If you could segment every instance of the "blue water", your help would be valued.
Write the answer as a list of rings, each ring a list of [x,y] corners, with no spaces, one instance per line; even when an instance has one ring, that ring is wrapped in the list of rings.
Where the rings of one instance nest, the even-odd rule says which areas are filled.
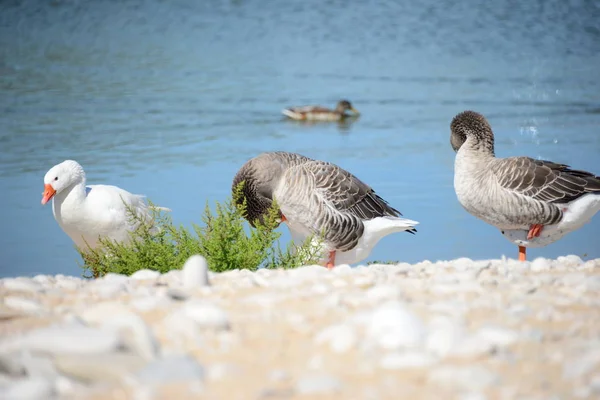
[[[453,192],[453,152],[448,141],[451,117],[467,108],[486,114],[496,132],[497,156],[524,155],[546,158],[600,174],[600,3],[596,1],[507,1],[485,2],[445,0],[405,1],[288,1],[98,0],[10,1],[0,3],[0,233],[0,276],[58,273],[80,275],[77,251],[53,219],[51,207],[40,205],[45,171],[67,158],[78,160],[86,170],[89,183],[112,183],[171,208],[175,223],[199,222],[205,203],[224,200],[230,193],[232,176],[247,159],[267,150],[287,150],[337,163],[365,181],[407,217],[421,222],[416,236],[397,234],[384,238],[369,259],[415,262],[426,259],[517,257],[517,249],[494,228],[469,215],[460,207]],[[317,103],[332,107],[339,98],[348,98],[363,114],[354,124],[300,124],[282,120],[280,110],[285,106]],[[571,254],[600,258],[600,220],[598,216],[589,224],[549,247],[529,250],[530,257]]]

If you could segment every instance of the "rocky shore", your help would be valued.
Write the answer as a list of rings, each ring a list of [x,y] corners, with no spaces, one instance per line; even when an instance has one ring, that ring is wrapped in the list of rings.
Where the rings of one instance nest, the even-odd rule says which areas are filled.
[[[326,399],[585,399],[600,398],[600,259],[583,261],[577,255],[522,263],[514,260],[459,260],[396,265],[340,266],[331,271],[317,265],[291,270],[232,271],[216,274],[208,272],[203,257],[190,258],[182,270],[162,274],[144,269],[129,277],[112,274],[92,281],[59,275],[0,279],[0,399]]]

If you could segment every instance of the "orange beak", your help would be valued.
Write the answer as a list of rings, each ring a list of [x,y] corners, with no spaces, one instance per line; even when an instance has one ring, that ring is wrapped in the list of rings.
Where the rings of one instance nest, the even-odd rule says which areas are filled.
[[[42,196],[41,204],[44,205],[56,194],[56,190],[49,184],[45,184],[44,187],[44,192],[42,193],[43,197]]]

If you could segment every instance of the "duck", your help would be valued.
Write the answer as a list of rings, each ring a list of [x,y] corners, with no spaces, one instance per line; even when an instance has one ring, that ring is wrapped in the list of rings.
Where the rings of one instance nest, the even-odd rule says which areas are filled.
[[[454,168],[454,188],[458,201],[466,211],[483,221],[501,230],[502,235],[518,247],[520,261],[526,261],[527,249],[546,246],[589,223],[600,208],[600,177],[590,172],[574,169],[565,164],[522,156],[499,158],[495,156],[493,131],[487,119],[478,112],[468,110],[455,115],[450,124],[450,143],[456,154]]]
[[[51,200],[54,218],[60,227],[70,238],[78,248],[85,251],[97,248],[101,237],[105,237],[120,243],[127,243],[130,239],[130,232],[137,228],[139,221],[132,221],[126,207],[134,211],[143,220],[148,221],[152,219],[151,209],[166,211],[172,211],[165,207],[150,207],[144,200],[144,196],[131,193],[116,186],[108,185],[86,185],[86,175],[84,169],[76,160],[66,160],[49,169],[44,177],[44,190],[40,204],[45,205]]]
[[[329,269],[341,264],[355,264],[367,258],[377,243],[384,237],[392,233],[404,231],[415,235],[417,221],[403,218],[401,213],[391,206],[368,185],[351,173],[332,163],[313,159],[297,153],[278,151],[262,153],[244,163],[233,178],[232,188],[234,192],[243,181],[241,193],[235,200],[237,205],[246,204],[245,217],[253,228],[258,220],[262,223],[275,200],[279,208],[279,222],[287,225],[293,241],[297,245],[303,244],[309,237],[313,237],[312,246],[319,246],[316,250],[320,263]],[[319,241],[314,240],[319,235]]]
[[[311,105],[292,107],[286,108],[282,110],[282,113],[289,118],[296,120],[321,121],[339,121],[351,116],[345,112],[347,111],[351,111],[355,117],[361,114],[353,106],[350,101],[342,99],[337,103],[336,108],[332,110],[322,106],[316,105]]]

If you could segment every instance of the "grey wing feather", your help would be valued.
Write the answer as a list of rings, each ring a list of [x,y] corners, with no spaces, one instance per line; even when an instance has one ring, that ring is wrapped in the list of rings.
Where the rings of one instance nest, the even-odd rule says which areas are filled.
[[[495,166],[496,175],[501,186],[507,189],[546,203],[568,203],[586,194],[594,192],[600,193],[600,177],[594,175],[589,172],[571,169],[568,165],[555,163],[550,161],[538,160],[527,157],[512,157],[514,158],[499,159]]]

